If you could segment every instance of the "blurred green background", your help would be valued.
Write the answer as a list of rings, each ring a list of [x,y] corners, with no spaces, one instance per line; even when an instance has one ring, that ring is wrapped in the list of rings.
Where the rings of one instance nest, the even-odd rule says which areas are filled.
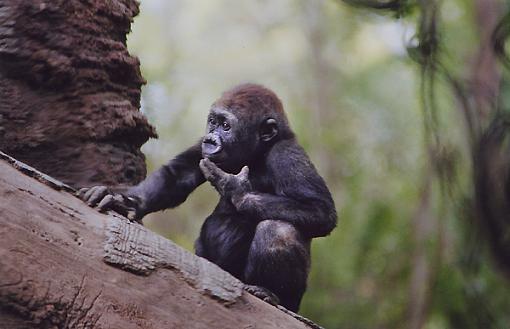
[[[311,0],[245,1],[223,0],[141,0],[141,14],[136,18],[128,42],[130,51],[140,58],[143,74],[148,82],[142,93],[142,111],[157,128],[160,138],[143,146],[150,172],[199,139],[204,131],[209,106],[225,89],[242,82],[262,83],[275,91],[282,100],[294,130],[331,190],[339,213],[339,226],[330,236],[314,240],[311,275],[300,313],[328,328],[510,328],[510,288],[507,280],[498,272],[478,234],[469,222],[469,216],[461,216],[463,208],[462,191],[470,192],[470,170],[464,124],[451,91],[439,80],[435,100],[440,108],[441,133],[445,151],[455,162],[456,198],[446,198],[440,184],[431,178],[424,134],[424,118],[420,96],[420,67],[410,59],[406,48],[416,32],[418,13],[411,12],[401,19],[350,6],[340,1]],[[471,1],[447,0],[441,6],[442,39],[448,50],[444,63],[459,76],[472,71],[472,58],[477,51],[479,34],[475,7]],[[213,209],[219,197],[210,185],[204,183],[181,207],[152,215],[144,221],[147,226],[190,250],[204,219]]]

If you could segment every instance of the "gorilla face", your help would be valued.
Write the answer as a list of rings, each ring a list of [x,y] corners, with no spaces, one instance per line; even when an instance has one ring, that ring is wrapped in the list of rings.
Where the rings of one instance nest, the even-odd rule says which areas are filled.
[[[237,170],[248,163],[254,154],[258,144],[258,137],[251,124],[247,122],[242,122],[231,112],[223,108],[213,107],[208,115],[207,130],[202,142],[202,154],[204,158],[208,158],[221,168],[228,171]]]
[[[240,113],[236,114],[229,110],[222,107],[213,107],[208,115],[207,130],[202,142],[201,148],[203,157],[209,159],[222,169],[231,173],[237,173],[243,166],[248,165],[263,152],[264,148],[272,142],[278,134],[278,126],[276,120],[272,118],[239,118]]]

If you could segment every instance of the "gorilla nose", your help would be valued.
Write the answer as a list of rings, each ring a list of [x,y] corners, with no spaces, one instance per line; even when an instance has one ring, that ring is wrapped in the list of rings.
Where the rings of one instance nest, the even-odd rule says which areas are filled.
[[[221,148],[221,143],[218,137],[214,136],[208,136],[206,137],[205,137],[202,143],[202,152],[204,156],[208,156],[213,155],[220,152],[222,147]]]

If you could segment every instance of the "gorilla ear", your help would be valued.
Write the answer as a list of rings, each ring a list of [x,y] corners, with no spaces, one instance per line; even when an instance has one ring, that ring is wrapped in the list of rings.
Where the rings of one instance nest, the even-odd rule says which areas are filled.
[[[278,128],[277,123],[275,119],[270,118],[266,120],[261,124],[260,133],[260,137],[262,141],[267,142],[274,138],[278,133]]]

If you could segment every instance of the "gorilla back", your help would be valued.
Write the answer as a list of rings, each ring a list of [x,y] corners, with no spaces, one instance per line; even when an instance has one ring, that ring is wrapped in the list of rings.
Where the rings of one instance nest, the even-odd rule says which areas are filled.
[[[336,226],[337,218],[334,202],[324,181],[319,175],[303,149],[299,146],[289,125],[280,100],[271,90],[257,84],[243,84],[225,92],[211,107],[208,117],[206,134],[200,141],[171,160],[138,185],[122,193],[115,193],[105,187],[94,187],[80,191],[80,195],[92,206],[96,205],[102,210],[113,209],[138,220],[148,213],[177,206],[182,203],[195,188],[207,180],[213,185],[220,195],[220,200],[213,212],[205,221],[195,245],[197,254],[215,263],[247,284],[247,290],[267,301],[274,303],[279,302],[291,311],[297,311],[305,289],[310,265],[310,242],[312,238],[328,235]]]

